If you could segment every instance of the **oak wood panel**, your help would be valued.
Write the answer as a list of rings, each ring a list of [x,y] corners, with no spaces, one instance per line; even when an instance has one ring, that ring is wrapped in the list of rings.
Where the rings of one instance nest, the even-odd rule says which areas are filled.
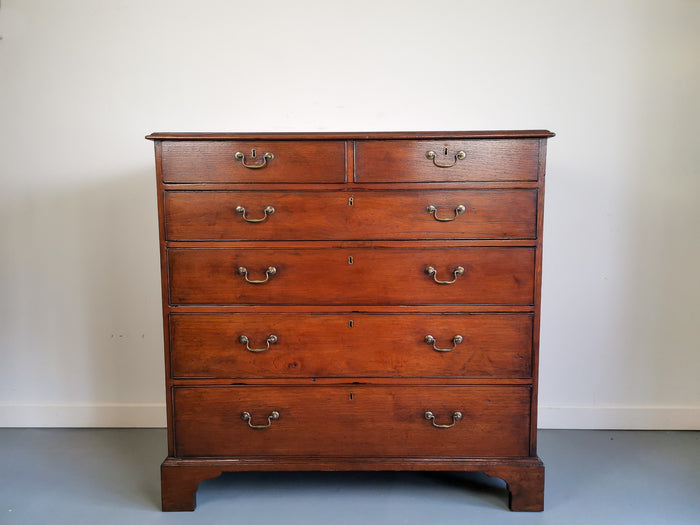
[[[537,180],[539,156],[539,139],[497,139],[462,140],[446,139],[429,141],[357,141],[355,153],[355,181],[364,183],[373,182],[433,182]],[[437,155],[435,162],[442,164],[455,164],[447,168],[437,167],[434,162],[426,157],[427,151],[434,151]],[[465,159],[455,161],[454,155],[459,151],[467,153]],[[444,154],[445,147],[449,153]]]
[[[180,457],[199,456],[281,455],[348,456],[396,455],[403,456],[528,456],[530,388],[525,386],[401,387],[354,385],[350,386],[288,387],[174,387],[176,455]],[[463,417],[453,428],[436,428],[423,416],[426,411],[434,412],[437,424],[451,424],[454,411],[462,411]],[[241,412],[250,412],[253,425],[265,425],[272,410],[281,416],[266,429],[252,429],[241,418]]]
[[[526,314],[326,314],[170,314],[170,341],[172,376],[176,378],[222,378],[367,377],[529,377],[531,372],[532,315]],[[278,341],[263,352],[251,352],[238,340],[241,335],[248,337],[250,349],[266,349],[268,336],[274,335]],[[425,335],[432,335],[439,349],[455,348],[448,352],[438,352],[424,341]],[[462,344],[454,345],[452,341],[455,335],[463,336]]]
[[[333,304],[361,305],[386,304],[532,304],[534,289],[534,248],[455,248],[433,249],[422,248],[384,249],[361,248],[353,249],[338,248],[260,249],[195,249],[169,248],[170,304],[294,304],[298,305]],[[453,280],[453,269],[462,266],[466,272],[452,284],[438,284],[424,271],[427,266],[434,266],[439,280]],[[264,280],[267,267],[276,267],[277,273],[262,284],[249,284],[237,270],[240,266],[247,268],[250,280]]]
[[[166,235],[169,240],[302,240],[325,239],[374,239],[535,238],[537,195],[536,190],[511,190],[431,191],[326,192],[283,192],[261,191],[211,192],[171,191],[165,192],[165,211]],[[466,209],[449,222],[436,220],[455,217],[455,209],[461,205]],[[248,222],[236,209],[244,206],[247,218],[263,222]],[[264,210],[271,205],[275,212],[266,217]],[[434,216],[426,208],[431,205],[438,209]]]
[[[336,183],[345,181],[345,141],[305,141],[301,142],[287,141],[163,141],[162,146],[162,165],[161,174],[165,183],[209,182],[264,183],[284,182],[315,183]],[[246,168],[234,155],[239,151],[245,154],[245,163],[251,165],[262,165],[264,154],[268,152],[274,154],[274,158],[263,167],[257,169]],[[256,149],[256,157],[252,158],[252,149]]]

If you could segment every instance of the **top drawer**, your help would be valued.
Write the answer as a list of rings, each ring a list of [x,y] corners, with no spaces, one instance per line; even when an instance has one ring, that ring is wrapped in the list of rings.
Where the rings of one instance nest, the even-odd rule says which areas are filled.
[[[364,183],[383,182],[451,182],[474,181],[536,181],[538,176],[539,146],[539,139],[473,139],[469,140],[435,140],[423,141],[401,140],[380,140],[358,141],[355,146],[355,181]]]
[[[161,166],[163,182],[170,183],[336,183],[345,181],[345,141],[163,141],[162,146],[162,159]]]

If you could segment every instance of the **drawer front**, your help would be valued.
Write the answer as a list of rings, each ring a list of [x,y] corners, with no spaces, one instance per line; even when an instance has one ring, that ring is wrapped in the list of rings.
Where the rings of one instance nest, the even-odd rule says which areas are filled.
[[[534,294],[534,247],[460,248],[377,248],[265,249],[191,248],[170,248],[167,253],[170,281],[170,300],[172,305],[203,304],[217,305],[234,304],[302,305],[495,304],[532,305]],[[451,284],[440,284],[436,281],[455,281]],[[431,268],[436,272],[432,276],[426,271]],[[246,280],[265,282],[251,283]]]
[[[493,377],[526,378],[531,377],[531,363],[533,320],[531,314],[170,314],[171,373],[174,378],[263,378],[316,377]]]
[[[225,141],[164,141],[161,148],[162,154],[161,166],[163,181],[167,183],[224,183],[228,182],[245,183],[336,183],[345,181],[345,141],[257,141],[253,142]]]
[[[479,457],[527,456],[529,452],[529,418],[530,388],[526,386],[409,386],[351,386],[277,387],[177,387],[173,389],[175,414],[174,429],[177,456],[305,455],[322,456],[444,456]],[[456,422],[452,428],[436,428],[433,424],[448,425]],[[279,414],[279,419],[267,418],[274,411]],[[463,417],[455,422],[454,412],[460,412]],[[241,418],[244,411],[250,415],[249,422]],[[432,412],[434,420],[426,419],[425,412]],[[253,429],[249,425],[264,426],[268,428]]]
[[[463,140],[403,141],[399,140],[379,141],[357,141],[355,147],[355,181],[364,183],[381,182],[449,182],[472,181],[536,181],[538,176],[539,139],[512,140],[508,139]],[[436,154],[433,159],[427,157],[428,151]],[[455,158],[460,152],[464,152],[464,158]]]
[[[246,240],[385,239],[477,239],[536,238],[537,190],[463,190],[454,191],[303,192],[247,192],[243,191],[219,192],[171,191],[165,192],[165,211],[166,235],[169,240]]]

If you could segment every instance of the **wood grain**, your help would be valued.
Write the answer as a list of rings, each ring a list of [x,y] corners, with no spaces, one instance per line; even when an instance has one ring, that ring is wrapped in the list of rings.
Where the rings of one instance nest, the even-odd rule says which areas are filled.
[[[529,378],[531,373],[532,315],[528,314],[303,314],[282,313],[278,314],[170,314],[171,373],[174,378],[271,378],[320,377],[454,377]],[[266,348],[266,340],[272,333],[279,340],[264,352],[250,352],[238,341],[241,335],[248,336],[251,349]],[[436,348],[455,348],[449,352],[437,352],[423,340],[427,334],[436,338]],[[464,337],[461,344],[454,345],[452,339],[456,334]]]
[[[357,141],[355,153],[355,181],[364,183],[375,182],[448,182],[471,181],[517,181],[538,180],[539,140],[534,139],[464,140],[445,139],[429,141]],[[467,156],[462,160],[455,160],[454,156],[459,151],[464,151]],[[426,158],[427,151],[434,151],[437,156],[435,161]],[[436,167],[435,162],[442,164],[455,164],[448,168]]]
[[[382,455],[405,456],[527,456],[528,448],[530,388],[526,386],[404,387],[353,385],[349,386],[289,387],[174,387],[176,452],[178,456],[307,455],[333,455],[362,456]],[[241,418],[241,412],[250,412],[254,425],[265,425],[272,410],[279,412],[280,418],[265,429],[253,430]],[[438,424],[451,424],[454,411],[461,411],[464,417],[451,428],[436,428],[423,416],[426,411],[434,412]]]
[[[232,240],[401,239],[535,239],[537,190],[487,190],[433,191],[376,191],[310,192],[234,191],[171,191],[165,192],[165,219],[167,240]],[[431,205],[437,208],[436,216],[441,219],[455,217],[455,209],[462,204],[466,210],[451,221],[438,221],[426,208]],[[236,209],[239,205],[245,207],[247,218],[264,220],[258,223],[247,222]],[[264,210],[271,205],[275,211],[265,219]]]
[[[211,141],[207,142],[189,141],[167,141],[162,143],[162,180],[167,183],[211,182],[260,183],[291,182],[306,183],[322,183],[343,182],[345,178],[345,143],[341,141],[324,142],[316,141],[295,142],[285,141]],[[256,169],[246,168],[234,155],[239,151],[245,154],[245,163],[251,165],[262,165],[264,153],[271,153],[275,156],[264,167]],[[252,149],[256,149],[256,158],[252,157]]]
[[[297,249],[194,249],[172,248],[168,250],[171,304],[252,304],[287,305],[344,304],[348,305],[403,304],[531,304],[533,300],[534,248],[450,248],[436,249],[414,248],[358,249],[330,248],[318,249],[301,246]],[[460,265],[466,272],[452,284],[439,285],[424,270],[429,266],[435,267],[439,281],[454,279],[453,270]],[[277,268],[277,273],[263,284],[249,284],[237,271],[239,267],[247,267],[250,280],[264,280],[267,267]]]

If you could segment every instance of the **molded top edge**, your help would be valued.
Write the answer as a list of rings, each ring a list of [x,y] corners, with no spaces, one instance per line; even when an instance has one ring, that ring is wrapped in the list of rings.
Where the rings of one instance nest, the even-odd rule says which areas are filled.
[[[154,132],[144,138],[151,140],[353,140],[432,139],[507,138],[547,138],[555,136],[553,132],[546,130],[496,130],[492,131],[438,131],[386,132],[250,132],[243,133],[204,132]]]

